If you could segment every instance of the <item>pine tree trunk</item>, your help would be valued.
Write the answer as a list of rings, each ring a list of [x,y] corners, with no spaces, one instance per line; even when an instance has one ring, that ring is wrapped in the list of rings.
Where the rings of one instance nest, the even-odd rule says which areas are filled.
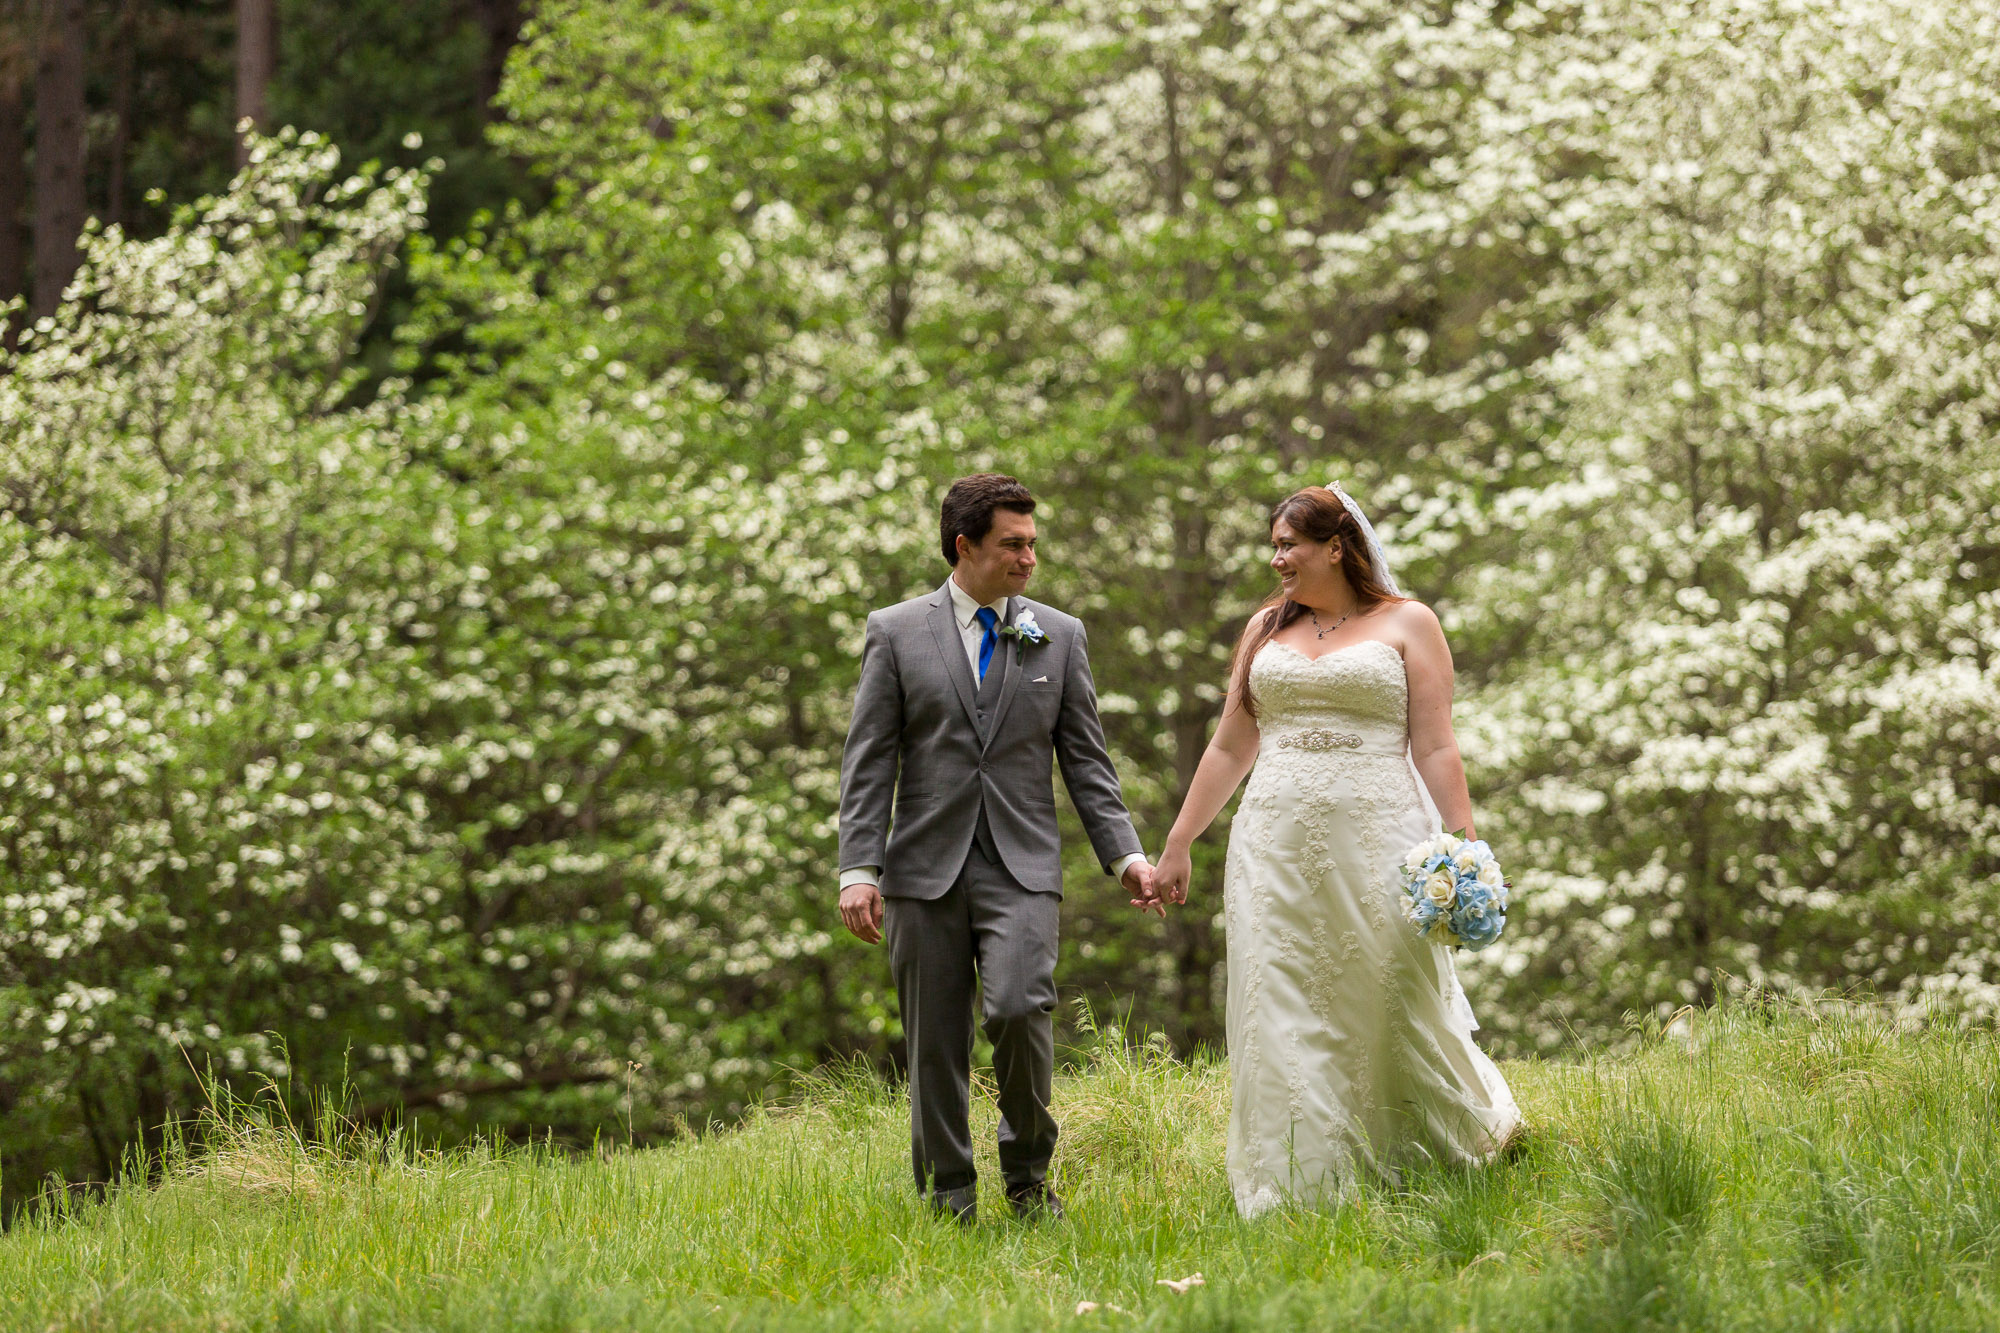
[[[268,97],[276,60],[276,17],[275,0],[236,0],[237,31],[236,70],[236,119],[239,126],[247,119],[258,131],[269,131]],[[237,155],[238,166],[247,161],[247,140],[239,133]]]
[[[35,92],[36,133],[35,137],[32,312],[38,316],[55,312],[79,261],[77,242],[85,220],[86,116],[85,92],[86,0],[41,0]]]
[[[25,230],[28,186],[24,126],[27,113],[27,32],[22,13],[24,5],[10,1],[0,11],[0,304],[20,294],[24,287],[27,260]]]
[[[523,17],[521,0],[467,0],[467,9],[487,39],[487,51],[481,69],[480,104],[484,118],[491,119],[493,102],[501,86],[507,56],[518,40]]]
[[[137,76],[135,0],[119,0],[114,30],[115,49],[108,64],[112,74],[111,92],[112,138],[107,153],[107,178],[104,210],[99,216],[106,224],[117,224],[129,230],[133,221],[127,198],[127,172],[132,134],[133,102]]]

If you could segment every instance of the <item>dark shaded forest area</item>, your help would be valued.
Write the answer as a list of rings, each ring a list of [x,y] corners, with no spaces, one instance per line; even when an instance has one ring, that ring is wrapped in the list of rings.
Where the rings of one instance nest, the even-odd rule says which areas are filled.
[[[236,125],[316,129],[342,146],[350,161],[410,165],[434,156],[445,161],[429,206],[436,230],[449,235],[523,191],[524,177],[483,139],[492,103],[523,18],[522,0],[456,0],[415,6],[391,0],[234,0],[7,0],[0,12],[0,301],[24,295],[30,315],[51,314],[78,261],[77,241],[89,218],[133,236],[155,236],[169,224],[175,206],[222,188],[242,159]]]

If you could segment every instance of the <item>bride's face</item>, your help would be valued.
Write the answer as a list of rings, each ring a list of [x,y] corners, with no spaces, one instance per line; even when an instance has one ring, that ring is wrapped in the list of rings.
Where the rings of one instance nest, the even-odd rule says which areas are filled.
[[[1271,533],[1272,554],[1270,565],[1279,578],[1281,590],[1290,600],[1317,604],[1336,590],[1337,581],[1341,580],[1339,542],[1317,542],[1295,531],[1282,516],[1273,525]]]

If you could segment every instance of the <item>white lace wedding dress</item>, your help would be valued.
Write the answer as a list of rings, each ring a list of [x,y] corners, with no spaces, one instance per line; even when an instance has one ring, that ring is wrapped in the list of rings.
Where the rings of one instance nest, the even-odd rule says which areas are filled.
[[[1226,1163],[1239,1212],[1251,1218],[1286,1200],[1322,1205],[1347,1197],[1362,1169],[1394,1180],[1398,1166],[1422,1157],[1467,1165],[1489,1160],[1519,1126],[1520,1114],[1503,1077],[1470,1037],[1475,1024],[1445,947],[1423,940],[1401,913],[1397,884],[1402,854],[1438,829],[1407,756],[1407,682],[1402,655],[1389,643],[1363,641],[1313,659],[1276,642],[1263,647],[1251,665],[1250,682],[1259,708],[1260,750],[1231,829],[1225,875],[1228,985],[1226,1027],[1234,1094]]]

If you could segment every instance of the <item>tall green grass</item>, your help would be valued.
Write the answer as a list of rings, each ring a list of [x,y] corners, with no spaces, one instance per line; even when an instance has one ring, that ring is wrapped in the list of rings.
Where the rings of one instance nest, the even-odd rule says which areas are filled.
[[[659,1150],[572,1156],[532,1147],[426,1151],[394,1136],[345,1131],[329,1117],[310,1135],[238,1104],[218,1108],[204,1151],[173,1150],[154,1184],[138,1175],[96,1202],[51,1198],[0,1240],[0,1322],[6,1329],[577,1329],[1406,1329],[2000,1329],[2000,1058],[1991,1032],[1899,1031],[1865,1008],[1737,1008],[1695,1015],[1617,1055],[1505,1066],[1532,1125],[1517,1153],[1486,1170],[1420,1169],[1329,1214],[1291,1209],[1245,1225],[1234,1214],[1223,1170],[1227,1069],[1109,1040],[1057,1089],[1063,1135],[1055,1169],[1070,1220],[1030,1226],[1011,1221],[993,1190],[969,1232],[935,1221],[908,1189],[906,1106],[901,1093],[853,1070],[819,1074],[792,1105],[761,1109],[741,1127]],[[983,1179],[997,1182],[991,1098],[977,1098]],[[1200,1272],[1205,1282],[1180,1294],[1158,1283]]]

